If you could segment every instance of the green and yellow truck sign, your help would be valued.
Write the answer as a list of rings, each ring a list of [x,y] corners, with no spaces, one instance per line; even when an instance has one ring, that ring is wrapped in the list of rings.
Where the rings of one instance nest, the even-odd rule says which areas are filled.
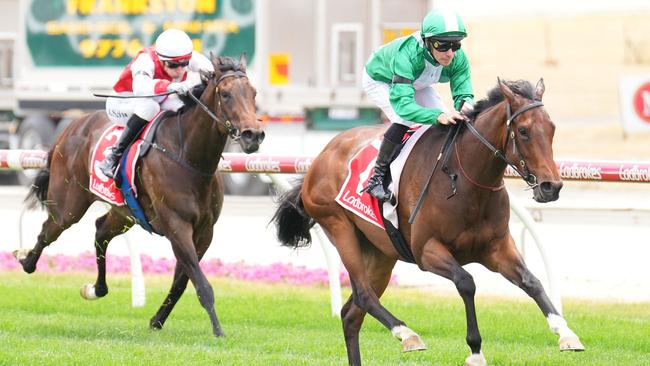
[[[247,53],[249,61],[253,59],[255,48],[255,0],[26,0],[26,18],[24,23],[27,48],[35,67],[123,67],[143,48],[154,43],[157,36],[165,29],[176,28],[183,30],[192,38],[196,50],[207,54],[211,51],[219,55],[238,56],[243,52]]]

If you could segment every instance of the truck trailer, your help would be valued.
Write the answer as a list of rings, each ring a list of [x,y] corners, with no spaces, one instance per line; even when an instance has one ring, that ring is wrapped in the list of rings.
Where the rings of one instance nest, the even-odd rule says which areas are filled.
[[[288,154],[313,154],[333,132],[364,124],[382,123],[380,112],[366,97],[359,85],[365,61],[374,48],[392,39],[418,31],[422,16],[434,5],[432,0],[262,0],[0,0],[0,101],[0,148],[19,149],[48,149],[62,129],[73,119],[91,110],[104,109],[105,99],[94,97],[93,93],[110,94],[114,83],[123,68],[140,49],[153,43],[158,35],[167,28],[180,28],[190,35],[198,52],[237,57],[245,52],[249,61],[248,72],[252,83],[258,90],[258,114],[266,124],[267,137],[260,152]],[[253,176],[229,174],[224,176],[227,192],[233,194],[260,194],[267,191],[267,184]],[[17,172],[20,183],[30,184],[35,171]],[[323,136],[317,143],[310,136]]]

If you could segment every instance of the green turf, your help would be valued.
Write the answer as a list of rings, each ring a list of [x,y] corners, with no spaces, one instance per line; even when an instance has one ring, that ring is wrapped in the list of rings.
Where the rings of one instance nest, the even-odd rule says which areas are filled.
[[[208,317],[199,304],[191,285],[161,331],[148,330],[148,319],[154,314],[167,291],[171,276],[147,276],[147,306],[135,309],[130,306],[130,283],[128,277],[111,275],[109,279],[110,293],[106,298],[90,303],[79,296],[79,286],[94,279],[92,274],[26,274],[15,272],[0,272],[0,365],[323,365],[343,365],[347,363],[340,321],[329,316],[328,289],[264,284],[210,278],[215,290],[217,313],[227,337],[218,340],[212,337]],[[650,304],[613,304],[565,301],[565,311],[569,325],[581,338],[588,351],[580,353],[559,353],[556,336],[549,331],[546,322],[532,300],[508,301],[493,298],[477,297],[477,312],[483,339],[483,351],[490,365],[650,365]],[[374,319],[367,318],[361,333],[362,358],[365,365],[462,365],[469,352],[465,340],[465,315],[460,297],[390,287],[383,301],[384,305],[421,335],[428,347],[426,352],[400,353],[400,343]]]

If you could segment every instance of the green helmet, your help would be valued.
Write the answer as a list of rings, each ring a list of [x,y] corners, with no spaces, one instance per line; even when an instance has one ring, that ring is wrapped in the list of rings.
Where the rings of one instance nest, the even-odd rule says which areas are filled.
[[[442,10],[438,9],[430,12],[423,19],[421,32],[423,40],[431,37],[442,40],[457,41],[462,39],[467,36],[465,25],[460,17],[456,12],[449,10]]]

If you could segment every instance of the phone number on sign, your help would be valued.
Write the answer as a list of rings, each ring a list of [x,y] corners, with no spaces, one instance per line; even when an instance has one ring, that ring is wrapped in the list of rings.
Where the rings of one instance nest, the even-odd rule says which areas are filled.
[[[100,39],[96,40],[90,39],[84,39],[79,42],[79,51],[81,56],[85,58],[96,58],[103,59],[108,57],[118,59],[125,56],[133,57],[137,55],[137,53],[145,47],[140,39],[135,38],[127,40],[119,39]],[[193,42],[196,49],[201,49],[200,40],[194,38]]]

